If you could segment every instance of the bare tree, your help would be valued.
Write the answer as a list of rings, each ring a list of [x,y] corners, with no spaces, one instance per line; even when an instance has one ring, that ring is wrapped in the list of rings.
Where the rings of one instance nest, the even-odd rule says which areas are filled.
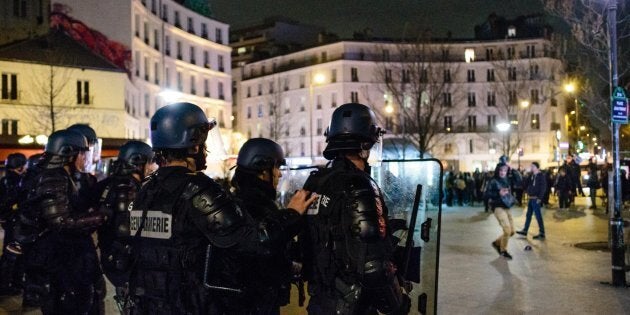
[[[428,37],[424,36],[413,42],[405,42],[378,48],[384,52],[382,61],[377,63],[374,76],[384,97],[385,104],[376,99],[370,99],[369,93],[365,93],[369,103],[387,128],[392,130],[401,137],[403,142],[402,147],[403,153],[407,144],[413,146],[418,152],[421,159],[453,131],[451,126],[455,126],[458,122],[452,119],[458,119],[462,115],[453,115],[455,111],[453,105],[459,103],[460,93],[456,93],[451,79],[456,77],[459,67],[448,61],[448,56],[443,55],[444,47],[438,44],[432,43]],[[390,54],[392,47],[394,51]]]
[[[277,142],[280,140],[289,128],[290,113],[285,110],[284,106],[285,89],[288,85],[288,78],[276,76],[268,81],[268,87],[269,89],[266,100],[269,108],[269,118],[267,124],[267,128],[269,132],[269,138]]]
[[[555,89],[555,79],[559,74],[562,66],[560,62],[548,61],[537,59],[529,59],[537,56],[516,56],[516,51],[508,51],[508,53],[500,52],[495,56],[490,56],[492,67],[488,72],[491,89],[487,96],[487,103],[480,107],[480,111],[490,113],[490,108],[494,108],[496,115],[495,127],[491,127],[484,133],[479,133],[491,141],[496,141],[497,133],[502,139],[498,142],[503,144],[502,153],[510,158],[521,147],[526,134],[547,129],[546,125],[541,127],[541,121],[546,121],[550,111],[546,110],[535,110],[544,106],[557,106],[557,99],[558,93]],[[509,123],[510,129],[503,134],[496,129],[497,123]],[[559,129],[560,125],[557,121],[554,127],[552,122],[551,129]],[[555,56],[555,52],[547,51],[542,54]]]
[[[611,80],[611,74],[609,64],[609,49],[610,35],[607,26],[607,11],[608,1],[594,0],[541,0],[549,13],[562,19],[570,26],[573,37],[577,43],[576,48],[578,55],[576,56],[578,67],[575,71],[593,79],[581,81],[580,90],[580,95],[587,103],[585,115],[586,114],[595,121],[610,128],[610,102],[609,97],[612,92],[610,84]],[[625,1],[616,1],[618,6],[617,17],[617,34],[619,46],[618,55],[619,67],[619,77],[623,79],[630,74],[630,51],[627,46],[630,38],[630,8]]]

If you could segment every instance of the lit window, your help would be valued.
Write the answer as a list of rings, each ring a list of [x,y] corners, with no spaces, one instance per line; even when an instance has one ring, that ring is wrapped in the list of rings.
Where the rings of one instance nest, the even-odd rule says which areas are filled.
[[[465,49],[465,61],[468,63],[473,62],[475,59],[475,54],[474,49],[470,48],[466,48],[468,49]]]
[[[510,26],[508,29],[508,37],[515,37],[516,35],[516,28],[514,26]]]

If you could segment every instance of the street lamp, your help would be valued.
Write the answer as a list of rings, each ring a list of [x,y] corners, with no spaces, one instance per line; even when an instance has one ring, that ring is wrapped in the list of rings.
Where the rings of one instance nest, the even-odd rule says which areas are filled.
[[[577,96],[574,96],[574,100],[575,108],[571,113],[576,115],[575,120],[575,124],[576,128],[579,123],[579,112],[578,101]],[[571,82],[564,85],[564,90],[569,94],[574,95],[577,89],[576,85]],[[576,129],[577,137],[576,141],[580,141],[580,130],[585,130],[581,127],[577,128]]]
[[[169,89],[165,89],[158,93],[158,97],[159,96],[168,104],[174,103],[180,99],[182,95],[182,93],[174,90]]]
[[[522,108],[526,108],[529,107],[530,104],[529,101],[525,100],[522,100],[520,104]]]

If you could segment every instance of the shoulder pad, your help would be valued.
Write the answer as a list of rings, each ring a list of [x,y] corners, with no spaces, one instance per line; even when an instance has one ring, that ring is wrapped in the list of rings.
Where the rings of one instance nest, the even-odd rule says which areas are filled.
[[[241,210],[222,187],[212,180],[208,178],[203,182],[192,182],[186,187],[183,197],[191,200],[193,207],[201,218],[205,221],[205,225],[210,232],[223,233],[233,227],[240,225],[244,220],[244,216]],[[206,186],[199,186],[202,184]]]

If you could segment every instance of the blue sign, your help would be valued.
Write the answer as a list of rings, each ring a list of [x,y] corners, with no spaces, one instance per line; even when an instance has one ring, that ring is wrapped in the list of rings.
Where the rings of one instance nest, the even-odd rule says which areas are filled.
[[[628,122],[629,112],[628,99],[625,92],[623,88],[619,87],[616,87],[613,92],[611,106],[612,120],[613,122],[627,124]]]

